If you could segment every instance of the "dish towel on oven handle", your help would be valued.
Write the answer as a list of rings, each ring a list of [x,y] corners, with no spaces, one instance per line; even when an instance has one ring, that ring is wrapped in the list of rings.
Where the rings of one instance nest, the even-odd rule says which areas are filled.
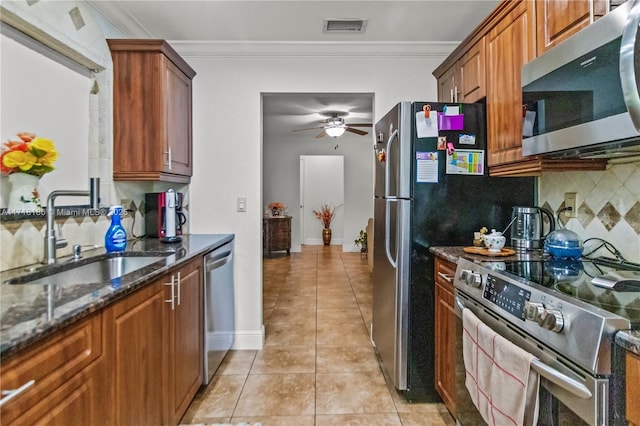
[[[463,319],[463,354],[466,376],[465,384],[473,402],[486,423],[493,426],[522,425],[536,425],[538,417],[539,375],[529,367],[535,357],[502,337],[477,318],[469,309],[465,308],[462,313]]]

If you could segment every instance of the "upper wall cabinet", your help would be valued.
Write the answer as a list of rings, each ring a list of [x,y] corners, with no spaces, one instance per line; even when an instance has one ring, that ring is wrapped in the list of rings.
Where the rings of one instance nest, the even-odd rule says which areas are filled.
[[[535,156],[523,158],[522,153],[522,114],[521,67],[539,55],[540,31],[555,35],[550,37],[549,47],[582,28],[571,24],[584,14],[577,3],[602,2],[598,0],[555,1],[504,0],[454,51],[433,73],[438,80],[438,99],[443,102],[476,102],[486,97],[487,119],[487,161],[491,176],[535,175],[546,170],[599,170],[605,168],[606,162],[599,160],[548,160]],[[541,12],[547,15],[544,20],[553,30],[541,29]],[[587,16],[593,14],[589,3]]]
[[[133,40],[107,39],[113,60],[114,84],[114,135],[113,180],[144,181],[160,181],[189,183],[192,172],[192,80],[196,73],[171,47],[166,41],[137,39]]]
[[[536,3],[536,14],[537,54],[539,55],[604,15],[606,11],[606,0],[574,0],[570,1],[548,0],[538,0]]]
[[[488,33],[487,50],[487,137],[488,163],[490,167],[494,165],[515,162],[522,160],[522,116],[521,67],[535,57],[534,22],[534,11],[530,9],[527,1],[513,2],[516,6]]]
[[[485,67],[485,39],[482,38],[469,48],[467,52],[458,60],[452,64],[445,70],[436,71],[434,74],[438,80],[438,100],[441,102],[450,102],[455,103],[460,102],[471,103],[479,101],[486,96]]]

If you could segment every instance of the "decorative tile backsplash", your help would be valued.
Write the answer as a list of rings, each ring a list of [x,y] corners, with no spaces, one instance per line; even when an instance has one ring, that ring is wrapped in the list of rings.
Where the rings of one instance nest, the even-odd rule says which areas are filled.
[[[0,240],[2,244],[2,249],[0,255],[0,271],[36,264],[42,262],[44,255],[44,240],[46,224],[45,216],[26,220],[4,221],[0,222]],[[61,217],[56,219],[56,234],[60,237],[59,226],[62,230],[62,235],[68,242],[67,247],[58,250],[56,254],[59,258],[72,255],[72,245],[77,244],[88,246],[104,247],[104,236],[110,224],[110,218],[105,215],[105,208],[102,213],[98,215]],[[122,216],[122,223],[127,233],[129,240],[143,236],[145,232],[144,217],[144,200],[133,199],[130,205],[124,207],[130,211]],[[188,192],[184,191],[183,212],[188,219]],[[188,221],[183,227],[183,233],[188,233]]]
[[[611,165],[604,171],[547,172],[539,178],[539,205],[547,208],[557,214],[564,206],[564,193],[569,192],[577,192],[578,218],[566,218],[562,213],[558,216],[560,224],[575,232],[584,240],[591,238],[601,238],[614,245],[628,261],[640,262],[640,162],[635,163]],[[599,255],[612,255],[604,251],[600,251]]]

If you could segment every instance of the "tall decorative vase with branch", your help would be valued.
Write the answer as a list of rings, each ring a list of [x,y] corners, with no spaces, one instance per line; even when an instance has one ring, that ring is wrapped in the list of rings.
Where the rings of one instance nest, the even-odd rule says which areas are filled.
[[[313,210],[314,216],[323,224],[323,228],[322,235],[324,245],[330,245],[331,239],[331,230],[330,228],[332,220],[336,217],[335,207],[329,203],[325,203],[320,205],[320,207]]]

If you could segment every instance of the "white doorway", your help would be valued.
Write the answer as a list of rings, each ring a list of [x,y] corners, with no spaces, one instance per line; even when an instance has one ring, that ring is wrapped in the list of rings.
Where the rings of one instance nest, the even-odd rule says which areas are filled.
[[[332,234],[331,245],[343,245],[344,190],[344,157],[340,155],[300,155],[300,231],[302,245],[322,245],[322,223],[313,215],[313,210],[318,208],[323,204],[329,204],[335,207],[336,215],[331,225]]]

